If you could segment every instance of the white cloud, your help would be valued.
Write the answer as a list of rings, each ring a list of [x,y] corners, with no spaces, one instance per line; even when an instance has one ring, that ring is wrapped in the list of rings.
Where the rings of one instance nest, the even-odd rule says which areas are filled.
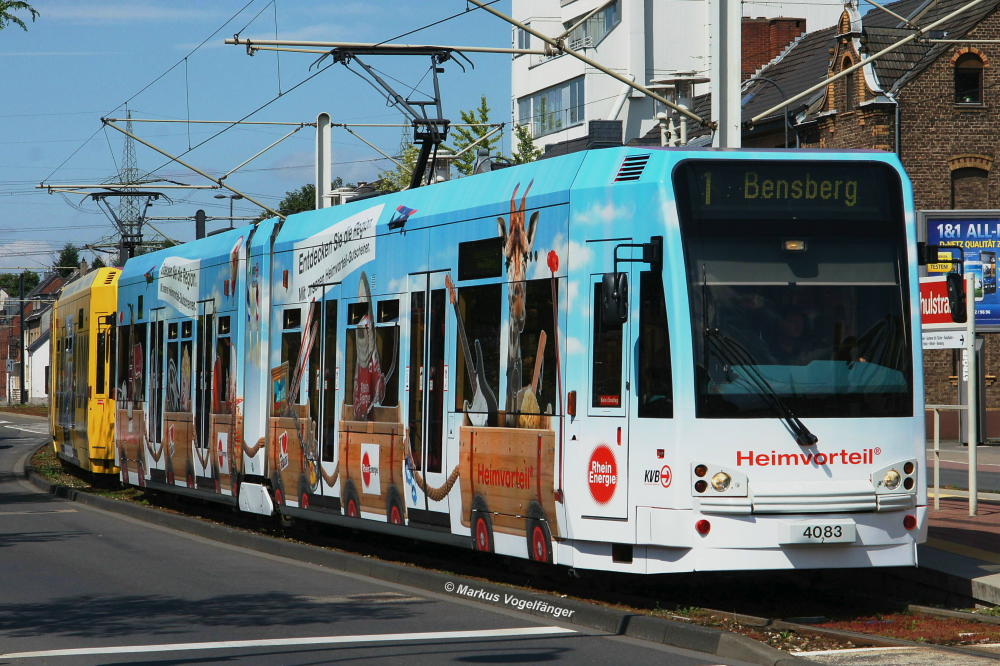
[[[566,337],[566,344],[567,356],[583,355],[586,350],[584,345],[580,341],[580,340],[574,337]]]
[[[594,256],[593,252],[590,245],[573,242],[568,243],[568,258],[575,268],[582,268],[590,264]]]
[[[46,241],[34,240],[26,240],[24,241],[16,241],[0,244],[0,268],[6,269],[37,266],[37,270],[43,271],[52,265],[55,258],[56,248]]]
[[[606,224],[614,222],[620,222],[628,220],[632,217],[632,206],[615,206],[611,201],[604,204],[596,203],[586,210],[576,215],[573,221],[585,225]]]

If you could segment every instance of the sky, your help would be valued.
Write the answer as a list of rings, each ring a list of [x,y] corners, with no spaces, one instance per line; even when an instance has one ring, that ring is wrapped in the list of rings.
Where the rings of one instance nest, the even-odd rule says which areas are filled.
[[[29,0],[40,16],[23,31],[14,24],[0,31],[0,61],[5,89],[0,117],[0,269],[45,269],[64,244],[113,243],[114,227],[97,203],[79,194],[50,194],[35,185],[113,183],[123,161],[125,135],[101,124],[101,117],[148,119],[239,120],[290,122],[313,122],[319,112],[328,112],[335,123],[399,123],[405,120],[374,88],[342,65],[325,61],[314,67],[315,55],[291,53],[247,55],[245,47],[223,44],[231,36],[304,40],[510,46],[510,25],[462,0],[105,0]],[[135,135],[213,175],[221,175],[290,131],[292,127],[240,125],[212,137],[226,125],[135,122]],[[275,209],[285,193],[312,181],[315,134],[308,126],[227,178],[228,184]],[[474,54],[465,71],[448,61],[440,78],[445,117],[460,123],[460,111],[475,108],[485,94],[494,122],[510,120],[510,55]],[[333,130],[333,174],[346,182],[371,181],[393,164],[341,128]],[[428,57],[363,56],[405,94],[415,87],[421,100],[432,92]],[[228,216],[230,201],[212,198],[220,191],[171,189],[147,211],[150,216],[191,216],[200,207],[210,216]],[[146,147],[135,144],[138,170],[187,184],[208,185],[208,180]],[[398,153],[403,128],[355,128],[356,132],[391,155]],[[192,221],[153,221],[153,226],[180,242],[194,237]],[[234,215],[256,216],[260,209],[247,201],[234,201]],[[511,0],[500,0],[493,6],[509,15]],[[154,229],[145,228],[146,238],[159,238]],[[209,222],[209,231],[225,224]]]

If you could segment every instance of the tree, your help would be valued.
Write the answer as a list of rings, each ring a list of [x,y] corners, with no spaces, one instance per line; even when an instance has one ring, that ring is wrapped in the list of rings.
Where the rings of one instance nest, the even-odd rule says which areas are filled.
[[[60,252],[53,266],[54,270],[62,277],[66,277],[78,267],[80,263],[80,256],[79,249],[73,243],[67,243]]]
[[[0,289],[4,290],[10,296],[18,296],[20,287],[20,275],[15,273],[8,273],[0,275]],[[40,278],[38,274],[31,271],[23,270],[24,280],[24,286],[25,294],[28,293],[38,285]]]
[[[452,130],[455,137],[455,143],[454,148],[448,148],[457,153],[474,143],[489,132],[491,128],[486,125],[490,122],[489,117],[490,110],[485,96],[481,96],[480,106],[476,109],[460,112],[463,123],[470,124],[477,124],[477,127],[456,127]],[[467,176],[473,174],[478,149],[485,147],[492,155],[500,142],[500,134],[498,133],[477,143],[475,147],[454,160],[455,167],[461,174]]]
[[[315,209],[315,194],[316,192],[314,184],[306,184],[295,190],[287,191],[284,198],[280,202],[278,210],[282,215],[287,215]]]
[[[388,171],[379,172],[379,179],[376,184],[377,189],[383,192],[395,192],[404,190],[409,187],[419,154],[419,148],[413,144],[408,144],[402,148],[399,158],[401,164]]]
[[[30,6],[27,2],[16,0],[0,0],[0,30],[11,24],[17,25],[27,32],[27,27],[24,21],[13,13],[17,11],[29,11],[32,23],[39,16],[39,12]]]
[[[91,264],[91,269],[96,269],[106,267],[105,263],[99,255],[95,255],[92,263]]]
[[[315,209],[315,184],[308,183],[296,189],[292,190],[286,191],[284,198],[280,201],[277,211],[286,216],[296,213],[307,211]],[[257,217],[255,222],[260,222],[272,216],[266,211],[262,211]]]
[[[530,129],[528,125],[514,125],[514,136],[517,141],[517,146],[512,156],[512,160],[514,164],[522,164],[537,160],[543,152],[534,145]]]

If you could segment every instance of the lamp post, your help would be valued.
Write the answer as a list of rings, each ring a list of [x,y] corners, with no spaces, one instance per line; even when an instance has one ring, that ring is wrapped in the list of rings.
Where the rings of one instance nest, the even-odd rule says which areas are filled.
[[[233,225],[233,201],[237,199],[243,199],[244,197],[238,194],[227,195],[220,193],[214,195],[214,199],[229,199],[229,211],[230,229],[234,228]]]
[[[743,84],[746,85],[756,81],[761,81],[773,85],[781,96],[783,101],[788,98],[781,86],[776,82],[769,78],[761,76],[757,76],[749,79]],[[790,124],[788,108],[786,105],[783,110],[784,132],[784,147],[788,148],[788,132]],[[745,96],[741,102],[741,106],[744,106],[750,102],[756,94],[756,90]],[[796,133],[796,138],[798,141],[798,136]]]

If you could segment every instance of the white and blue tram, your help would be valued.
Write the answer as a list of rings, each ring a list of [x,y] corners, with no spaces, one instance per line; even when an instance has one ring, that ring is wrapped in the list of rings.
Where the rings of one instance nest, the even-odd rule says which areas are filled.
[[[117,460],[125,481],[232,503],[245,511],[359,526],[580,568],[645,573],[721,570],[913,565],[926,533],[923,404],[912,188],[895,155],[874,152],[740,151],[616,148],[582,152],[265,222],[129,260],[118,283]]]

